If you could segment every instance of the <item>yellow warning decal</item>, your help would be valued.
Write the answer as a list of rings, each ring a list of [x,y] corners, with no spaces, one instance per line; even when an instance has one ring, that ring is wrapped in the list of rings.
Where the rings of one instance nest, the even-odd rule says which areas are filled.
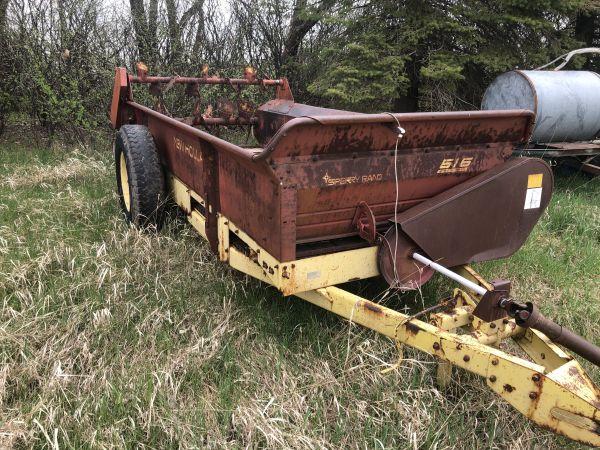
[[[541,206],[542,194],[543,187],[542,186],[543,178],[543,174],[542,173],[538,174],[529,174],[524,207],[525,210],[533,209],[537,209]]]
[[[528,177],[528,183],[527,187],[528,189],[535,188],[540,188],[542,187],[543,175],[542,173],[538,174],[530,174]]]

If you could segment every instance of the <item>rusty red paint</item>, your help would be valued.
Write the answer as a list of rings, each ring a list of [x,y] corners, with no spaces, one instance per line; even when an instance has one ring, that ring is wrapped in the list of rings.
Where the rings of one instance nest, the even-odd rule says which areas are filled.
[[[374,214],[366,202],[362,201],[358,204],[353,220],[353,225],[361,238],[372,244],[375,242],[376,238],[377,228],[376,230],[377,225]]]
[[[124,68],[115,68],[115,77],[113,89],[113,94],[110,112],[110,118],[113,128],[119,128],[124,122],[124,111],[122,107],[123,102],[127,100],[127,97],[130,92],[128,88],[127,73]]]

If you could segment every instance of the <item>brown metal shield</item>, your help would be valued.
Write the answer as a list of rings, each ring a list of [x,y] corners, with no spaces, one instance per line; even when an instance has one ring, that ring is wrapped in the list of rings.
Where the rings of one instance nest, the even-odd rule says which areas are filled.
[[[400,214],[396,220],[402,230],[432,259],[447,267],[508,257],[518,250],[524,243],[549,203],[553,189],[553,176],[550,167],[542,159],[526,158],[516,158],[472,178]]]

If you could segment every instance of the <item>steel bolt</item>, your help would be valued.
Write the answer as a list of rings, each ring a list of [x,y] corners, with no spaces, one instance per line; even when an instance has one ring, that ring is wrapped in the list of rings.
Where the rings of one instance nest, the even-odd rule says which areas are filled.
[[[439,350],[440,348],[440,344],[437,342],[436,341],[433,345],[433,349],[435,350]]]
[[[463,361],[467,362],[471,360],[470,359],[469,355],[465,355],[463,358]]]
[[[497,359],[493,359],[492,361],[492,365],[497,365],[499,364],[499,360]]]
[[[530,392],[529,394],[529,398],[533,400],[535,400],[538,396],[539,395],[535,392]]]
[[[532,380],[535,382],[541,381],[540,380],[541,378],[539,374],[535,374],[532,376]]]
[[[489,378],[490,383],[491,382],[495,382],[497,379],[495,375],[491,375]]]

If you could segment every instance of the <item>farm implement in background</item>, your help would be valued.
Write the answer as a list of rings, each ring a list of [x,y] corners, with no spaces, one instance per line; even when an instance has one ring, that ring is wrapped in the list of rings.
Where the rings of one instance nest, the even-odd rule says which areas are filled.
[[[556,345],[561,345],[599,365],[600,349],[541,315],[534,305],[512,298],[508,280],[486,281],[468,265],[472,263],[509,257],[521,247],[550,201],[554,179],[548,163],[536,158],[510,159],[515,147],[528,142],[534,126],[534,113],[524,109],[406,114],[361,114],[294,103],[287,80],[260,79],[250,67],[240,79],[212,77],[204,69],[200,77],[154,77],[140,64],[137,76],[117,68],[110,118],[117,133],[115,143],[116,178],[121,206],[128,220],[137,225],[161,225],[161,206],[170,194],[218,258],[235,269],[350,320],[440,359],[437,378],[447,384],[453,365],[482,376],[490,388],[534,422],[585,444],[600,445],[600,398],[598,390],[577,361]],[[337,287],[349,281],[383,276],[392,290],[415,289],[427,282],[436,270],[460,284],[448,299],[411,316],[383,306]],[[161,101],[161,93],[180,84],[193,101],[191,116],[181,118],[171,117]],[[241,147],[220,138],[211,132],[223,126],[251,127],[259,146]],[[228,85],[237,99],[208,106],[201,95],[204,85]],[[258,107],[240,99],[240,91],[250,86],[275,89],[275,98]],[[132,85],[147,84],[157,101],[152,109],[134,101]],[[527,359],[500,349],[499,344],[511,339],[528,355]]]

